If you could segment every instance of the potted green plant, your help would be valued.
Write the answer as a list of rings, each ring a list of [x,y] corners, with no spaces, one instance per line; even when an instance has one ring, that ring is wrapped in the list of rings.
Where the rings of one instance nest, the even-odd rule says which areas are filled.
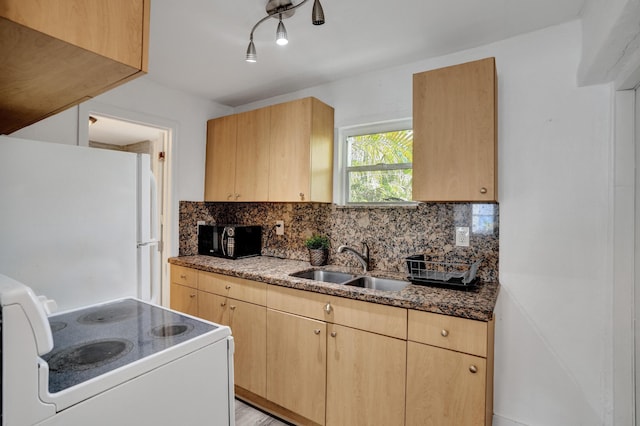
[[[305,240],[305,245],[309,251],[311,265],[316,266],[321,266],[326,264],[328,259],[328,251],[330,244],[329,238],[327,236],[318,234],[314,234]]]

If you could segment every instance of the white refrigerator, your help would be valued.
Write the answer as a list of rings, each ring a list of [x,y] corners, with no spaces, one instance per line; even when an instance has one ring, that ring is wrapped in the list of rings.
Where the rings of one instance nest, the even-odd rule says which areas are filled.
[[[26,284],[36,292],[56,300],[60,311],[130,296],[155,303],[160,301],[160,261],[157,243],[158,227],[155,188],[148,155],[113,151],[0,136],[0,273]]]

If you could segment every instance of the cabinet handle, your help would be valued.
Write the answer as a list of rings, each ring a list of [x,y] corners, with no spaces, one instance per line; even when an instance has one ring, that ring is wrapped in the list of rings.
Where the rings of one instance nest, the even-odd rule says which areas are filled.
[[[240,197],[240,194],[235,194],[235,198],[237,201]]]
[[[304,201],[304,193],[302,192],[299,193],[300,199],[302,201]]]
[[[225,288],[227,290],[228,290],[232,287],[230,285],[226,285]]]
[[[230,200],[232,198],[233,194],[229,193],[227,196],[227,200]]]
[[[334,331],[330,333],[331,337],[335,337],[337,336],[337,332]]]
[[[314,334],[319,335],[321,331],[320,329],[315,329],[314,332]]]
[[[444,329],[442,329],[440,334],[442,335],[440,336],[447,337],[449,334],[448,330]]]
[[[221,302],[220,305],[222,307],[226,306],[226,302]]]
[[[486,194],[487,192],[487,188],[483,187],[481,188],[480,189],[480,193],[482,194]]]
[[[324,310],[326,314],[330,314],[331,313],[333,309],[330,303],[328,302],[327,302],[324,308]]]
[[[186,279],[187,278],[186,275],[182,274],[180,276],[181,279]]]
[[[236,306],[234,305],[230,305],[230,309],[233,310],[237,309],[236,308]]]
[[[469,367],[469,371],[474,374],[477,373],[478,370],[476,366],[474,365],[470,365]]]
[[[195,294],[190,294],[189,297],[191,298],[193,298],[197,295]]]

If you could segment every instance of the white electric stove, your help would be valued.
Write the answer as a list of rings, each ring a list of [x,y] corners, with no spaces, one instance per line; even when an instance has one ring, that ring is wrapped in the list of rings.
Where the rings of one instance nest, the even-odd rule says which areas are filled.
[[[179,425],[234,425],[233,374],[233,341],[229,328],[192,317],[132,298],[120,299],[57,314],[49,314],[54,302],[36,296],[30,288],[0,274],[2,382],[2,426],[51,425],[67,426],[128,424]]]

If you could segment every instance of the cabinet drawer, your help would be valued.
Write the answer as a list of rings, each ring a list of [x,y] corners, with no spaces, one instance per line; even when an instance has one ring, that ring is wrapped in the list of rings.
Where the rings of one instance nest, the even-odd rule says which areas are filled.
[[[273,285],[268,287],[267,296],[267,307],[277,310],[323,321],[328,321],[329,317],[325,312],[324,308],[330,301],[331,297],[327,295],[288,288]]]
[[[407,309],[345,298],[331,296],[328,301],[331,305],[330,322],[358,329],[406,340],[407,336]]]
[[[484,322],[449,316],[419,311],[409,310],[408,317],[408,340],[475,355],[487,358],[488,323]]]
[[[214,273],[200,271],[198,277],[198,286],[199,290],[263,306],[266,306],[266,300],[267,286],[265,283]]]
[[[270,286],[268,290],[267,305],[270,308],[298,315],[385,335],[402,339],[406,339],[407,333],[407,309],[388,306],[367,302],[299,290],[284,287]]]
[[[194,269],[184,267],[175,265],[171,265],[171,283],[179,284],[188,287],[197,288],[198,271]]]

